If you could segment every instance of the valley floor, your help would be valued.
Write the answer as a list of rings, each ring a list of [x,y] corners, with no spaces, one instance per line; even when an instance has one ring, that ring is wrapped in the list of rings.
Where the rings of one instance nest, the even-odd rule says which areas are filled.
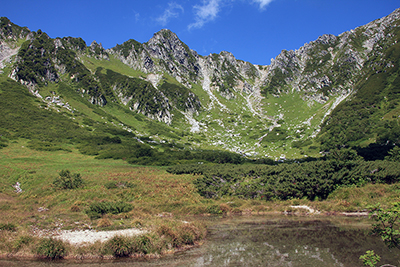
[[[267,201],[259,199],[246,200],[235,197],[227,197],[219,199],[206,199],[198,194],[192,182],[197,175],[175,175],[167,173],[163,167],[153,167],[133,166],[121,160],[96,159],[91,156],[84,156],[71,146],[70,151],[35,151],[26,147],[26,141],[18,140],[2,149],[0,155],[0,211],[2,215],[0,219],[0,253],[3,257],[16,256],[14,257],[38,256],[38,248],[50,234],[58,233],[65,251],[65,257],[114,257],[125,256],[106,249],[116,243],[130,248],[135,247],[136,251],[126,251],[127,255],[159,255],[187,248],[200,243],[205,238],[207,225],[203,219],[212,215],[235,216],[257,214],[296,214],[313,216],[317,213],[321,215],[365,216],[367,207],[379,202],[385,205],[399,199],[398,189],[400,185],[371,184],[362,187],[340,188],[325,201],[311,201],[304,199],[293,199],[285,201]],[[72,174],[79,173],[84,183],[83,188],[71,189],[59,189],[52,184],[62,170],[69,170]],[[123,212],[105,213],[97,217],[87,211],[101,203],[116,204],[132,208]],[[124,234],[127,230],[132,236],[119,240],[111,237],[113,233]],[[17,193],[13,186],[20,182],[21,193]],[[86,246],[76,246],[81,242],[87,242],[94,241]],[[142,245],[152,244],[151,248]]]

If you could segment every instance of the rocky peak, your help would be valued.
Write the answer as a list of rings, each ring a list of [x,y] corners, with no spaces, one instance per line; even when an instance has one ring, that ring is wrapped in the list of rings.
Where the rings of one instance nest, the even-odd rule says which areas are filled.
[[[101,43],[100,44],[98,43],[94,40],[89,47],[91,48],[89,49],[95,50],[96,48],[101,49],[103,49],[103,47]]]
[[[109,58],[108,54],[104,48],[103,47],[101,43],[98,43],[94,40],[89,47],[89,51],[97,58],[101,58],[104,59],[109,60]]]
[[[179,61],[176,63],[183,64],[188,64],[189,59],[198,55],[193,51],[189,49],[187,45],[182,42],[177,36],[176,34],[169,30],[163,29],[155,34],[145,45],[148,51],[152,57],[165,60],[172,60]]]
[[[19,39],[31,38],[32,34],[30,30],[26,27],[21,27],[13,23],[6,17],[0,17],[0,39],[12,40],[15,41]]]

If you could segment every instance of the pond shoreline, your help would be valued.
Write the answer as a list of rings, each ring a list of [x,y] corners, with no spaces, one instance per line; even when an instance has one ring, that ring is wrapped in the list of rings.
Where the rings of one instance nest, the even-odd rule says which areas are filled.
[[[97,242],[102,243],[115,236],[123,236],[130,231],[130,235],[140,235],[149,232],[146,230],[142,230],[134,228],[129,229],[105,231],[87,230],[76,231],[70,230],[41,230],[36,230],[35,236],[40,237],[48,237],[61,240],[69,247],[77,248],[92,245]],[[244,212],[241,214],[230,213],[232,214],[224,214],[223,217],[228,217],[237,218],[249,216],[262,216],[275,215],[307,217],[319,217],[323,218],[330,217],[369,217],[369,212],[319,212],[303,206],[292,206],[290,211],[276,212],[278,211],[268,212]],[[197,241],[192,245],[185,245],[181,247],[167,250],[159,254],[132,254],[124,258],[135,259],[156,259],[168,255],[177,253],[201,246],[207,238],[206,236],[203,240]],[[80,254],[70,254],[65,256],[60,260],[75,261],[75,260],[92,262],[114,260],[119,258],[112,255],[98,255],[87,253]],[[44,257],[40,257],[31,252],[26,251],[14,253],[11,252],[0,254],[0,259],[31,260],[45,259]],[[91,237],[88,242],[83,236],[88,234],[98,235],[102,238]],[[204,214],[198,217],[201,218],[209,218],[214,216],[209,214]],[[76,239],[77,234],[82,234],[81,238]]]

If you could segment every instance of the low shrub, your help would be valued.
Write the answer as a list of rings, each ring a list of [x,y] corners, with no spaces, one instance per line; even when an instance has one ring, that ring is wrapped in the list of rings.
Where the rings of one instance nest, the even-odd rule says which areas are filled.
[[[173,247],[180,247],[184,245],[193,245],[195,242],[200,240],[205,237],[206,231],[204,226],[198,225],[192,224],[194,223],[182,222],[178,223],[174,222],[165,222],[159,226],[156,231],[157,234],[166,240],[168,247],[172,248]]]
[[[220,205],[214,204],[216,205],[211,205],[207,207],[207,213],[214,214],[222,214],[223,212],[220,207]]]
[[[62,189],[73,189],[78,188],[83,186],[84,182],[79,173],[71,174],[69,170],[63,170],[59,173],[59,177],[58,177],[53,181],[53,185],[57,188]]]
[[[105,250],[104,252],[107,254],[111,254],[116,257],[129,257],[132,253],[133,252],[132,241],[130,238],[121,236],[114,236],[114,237],[107,241],[104,246]]]
[[[107,189],[116,189],[117,187],[116,182],[110,181],[108,182],[104,185]]]
[[[7,231],[12,231],[12,232],[16,231],[16,225],[15,225],[12,223],[0,223],[0,230]]]
[[[55,239],[51,238],[44,238],[39,241],[39,242],[37,246],[34,250],[34,254],[35,252],[39,257],[43,258],[52,259],[60,259],[64,257],[67,253],[66,252],[66,248],[63,242],[60,240]]]
[[[136,236],[133,240],[133,248],[134,252],[141,254],[149,254],[159,252],[163,249],[154,245],[158,242],[155,242],[156,240],[155,236],[151,234],[144,234],[142,235]]]
[[[128,203],[122,202],[116,202],[102,201],[104,202],[99,202],[93,203],[90,205],[88,210],[86,210],[86,214],[92,219],[96,219],[106,214],[117,214],[130,211],[133,209],[133,205]]]
[[[129,182],[120,182],[110,181],[108,182],[104,185],[107,189],[125,188],[133,188],[134,186],[135,185]]]
[[[99,220],[97,224],[97,227],[102,228],[108,227],[112,225],[112,222],[107,218],[103,218]]]
[[[17,239],[14,242],[12,246],[14,251],[18,251],[24,246],[26,246],[33,242],[33,237],[29,235],[24,235],[22,236],[21,236]]]

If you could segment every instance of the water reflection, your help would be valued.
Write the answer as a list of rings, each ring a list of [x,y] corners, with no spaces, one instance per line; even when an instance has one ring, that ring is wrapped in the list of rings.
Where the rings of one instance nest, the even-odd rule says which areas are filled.
[[[245,266],[362,266],[359,256],[372,249],[381,256],[380,264],[392,264],[400,267],[400,250],[388,250],[380,239],[369,235],[368,230],[369,223],[365,219],[353,218],[300,217],[278,216],[254,216],[246,217],[221,218],[213,222],[206,243],[201,247],[173,255],[169,255],[159,259],[141,261],[123,260],[103,262],[60,261],[56,262],[24,261],[0,261],[0,266],[25,266],[29,267],[46,266],[84,266],[88,267],[99,266],[103,267],[116,266]]]

